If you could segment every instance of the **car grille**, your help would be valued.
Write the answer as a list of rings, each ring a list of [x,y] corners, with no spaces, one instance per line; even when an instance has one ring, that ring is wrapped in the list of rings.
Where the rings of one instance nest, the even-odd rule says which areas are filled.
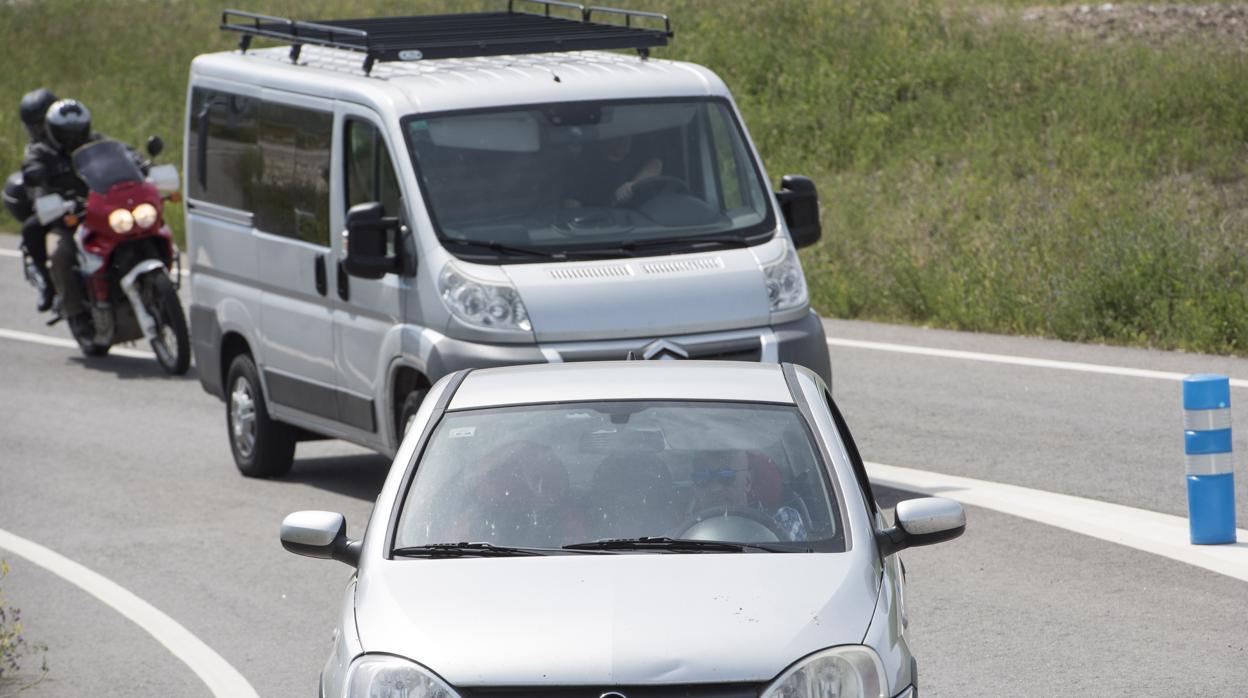
[[[761,360],[762,344],[758,335],[727,339],[718,339],[711,341],[697,341],[684,338],[676,340],[687,353],[689,359],[706,360],[747,361],[756,362]],[[564,362],[619,360],[624,359],[630,351],[638,358],[642,357],[644,349],[652,340],[638,340],[634,342],[613,342],[608,345],[597,344],[561,349],[559,352]]]
[[[464,698],[599,698],[608,694],[619,694],[627,698],[758,698],[761,686],[757,684],[682,684],[684,685],[601,687],[493,687],[468,689],[456,688],[456,692]]]

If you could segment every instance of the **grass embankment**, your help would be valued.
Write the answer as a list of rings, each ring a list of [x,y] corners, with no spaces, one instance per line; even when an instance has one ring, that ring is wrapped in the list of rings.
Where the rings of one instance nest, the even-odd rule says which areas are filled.
[[[678,33],[673,46],[658,55],[702,62],[717,71],[733,89],[771,174],[806,173],[818,181],[824,206],[825,240],[803,254],[817,309],[827,315],[922,323],[947,327],[1248,354],[1248,184],[1244,180],[1248,114],[1248,56],[1237,49],[1188,41],[1156,47],[1135,41],[1099,42],[1093,37],[1066,37],[1017,18],[1023,3],[887,0],[756,1],[621,0],[620,4],[670,12]],[[171,2],[128,3],[45,0],[0,7],[0,40],[9,47],[0,104],[15,104],[22,91],[39,83],[84,100],[94,110],[100,130],[133,143],[157,132],[178,153],[187,65],[196,53],[232,47],[234,38],[216,31],[218,4]],[[438,10],[452,2],[231,1],[231,6],[309,18]],[[21,132],[14,109],[0,110],[0,172],[16,168]],[[455,7],[499,7],[502,1],[453,3]]]

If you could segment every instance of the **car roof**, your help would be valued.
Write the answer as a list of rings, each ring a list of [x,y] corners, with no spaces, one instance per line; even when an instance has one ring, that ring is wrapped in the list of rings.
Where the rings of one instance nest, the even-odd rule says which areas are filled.
[[[194,60],[193,74],[232,82],[326,98],[377,104],[389,103],[398,113],[425,113],[529,104],[602,99],[627,99],[700,96],[729,96],[726,86],[709,70],[696,64],[658,59],[642,59],[635,54],[592,51],[377,63],[368,77],[363,73],[363,53],[317,46],[304,46],[297,64],[290,62],[288,48],[271,48],[203,54]]]
[[[475,409],[524,404],[622,400],[674,400],[751,402],[795,404],[779,364],[720,361],[619,361],[529,365],[476,370],[467,375],[447,406],[448,410]]]

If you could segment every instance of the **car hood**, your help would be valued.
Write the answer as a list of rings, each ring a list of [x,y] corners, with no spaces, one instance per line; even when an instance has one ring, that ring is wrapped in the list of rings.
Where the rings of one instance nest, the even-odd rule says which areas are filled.
[[[517,289],[529,315],[537,342],[549,342],[642,337],[716,331],[768,325],[770,309],[759,258],[770,259],[779,255],[771,248],[777,240],[755,248],[723,250],[703,253],[595,262],[507,265],[504,270]]]
[[[771,680],[795,660],[830,645],[861,643],[873,613],[878,585],[871,567],[850,554],[637,554],[499,558],[378,560],[361,572],[356,598],[357,627],[364,651],[399,654],[425,665],[455,686],[575,685],[602,686],[662,683],[751,682]]]

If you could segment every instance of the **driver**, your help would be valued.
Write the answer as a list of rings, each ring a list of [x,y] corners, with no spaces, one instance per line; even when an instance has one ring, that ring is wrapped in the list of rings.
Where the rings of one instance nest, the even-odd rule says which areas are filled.
[[[757,504],[758,498],[754,496],[752,487],[753,479],[747,452],[739,450],[713,450],[698,452],[693,459],[692,478],[695,487],[691,501],[690,514],[696,515],[707,510],[721,507],[727,510],[734,508],[750,508],[763,509],[787,536],[787,540],[802,541],[807,539],[807,528],[799,512],[788,506],[781,506],[774,510],[767,510]]]
[[[582,158],[580,181],[576,183],[577,196],[564,201],[565,207],[596,206],[604,207],[626,203],[633,198],[635,185],[640,181],[661,175],[663,170],[663,161],[656,157],[647,157],[633,150],[633,137],[626,135],[609,139],[588,150],[589,154]]]

